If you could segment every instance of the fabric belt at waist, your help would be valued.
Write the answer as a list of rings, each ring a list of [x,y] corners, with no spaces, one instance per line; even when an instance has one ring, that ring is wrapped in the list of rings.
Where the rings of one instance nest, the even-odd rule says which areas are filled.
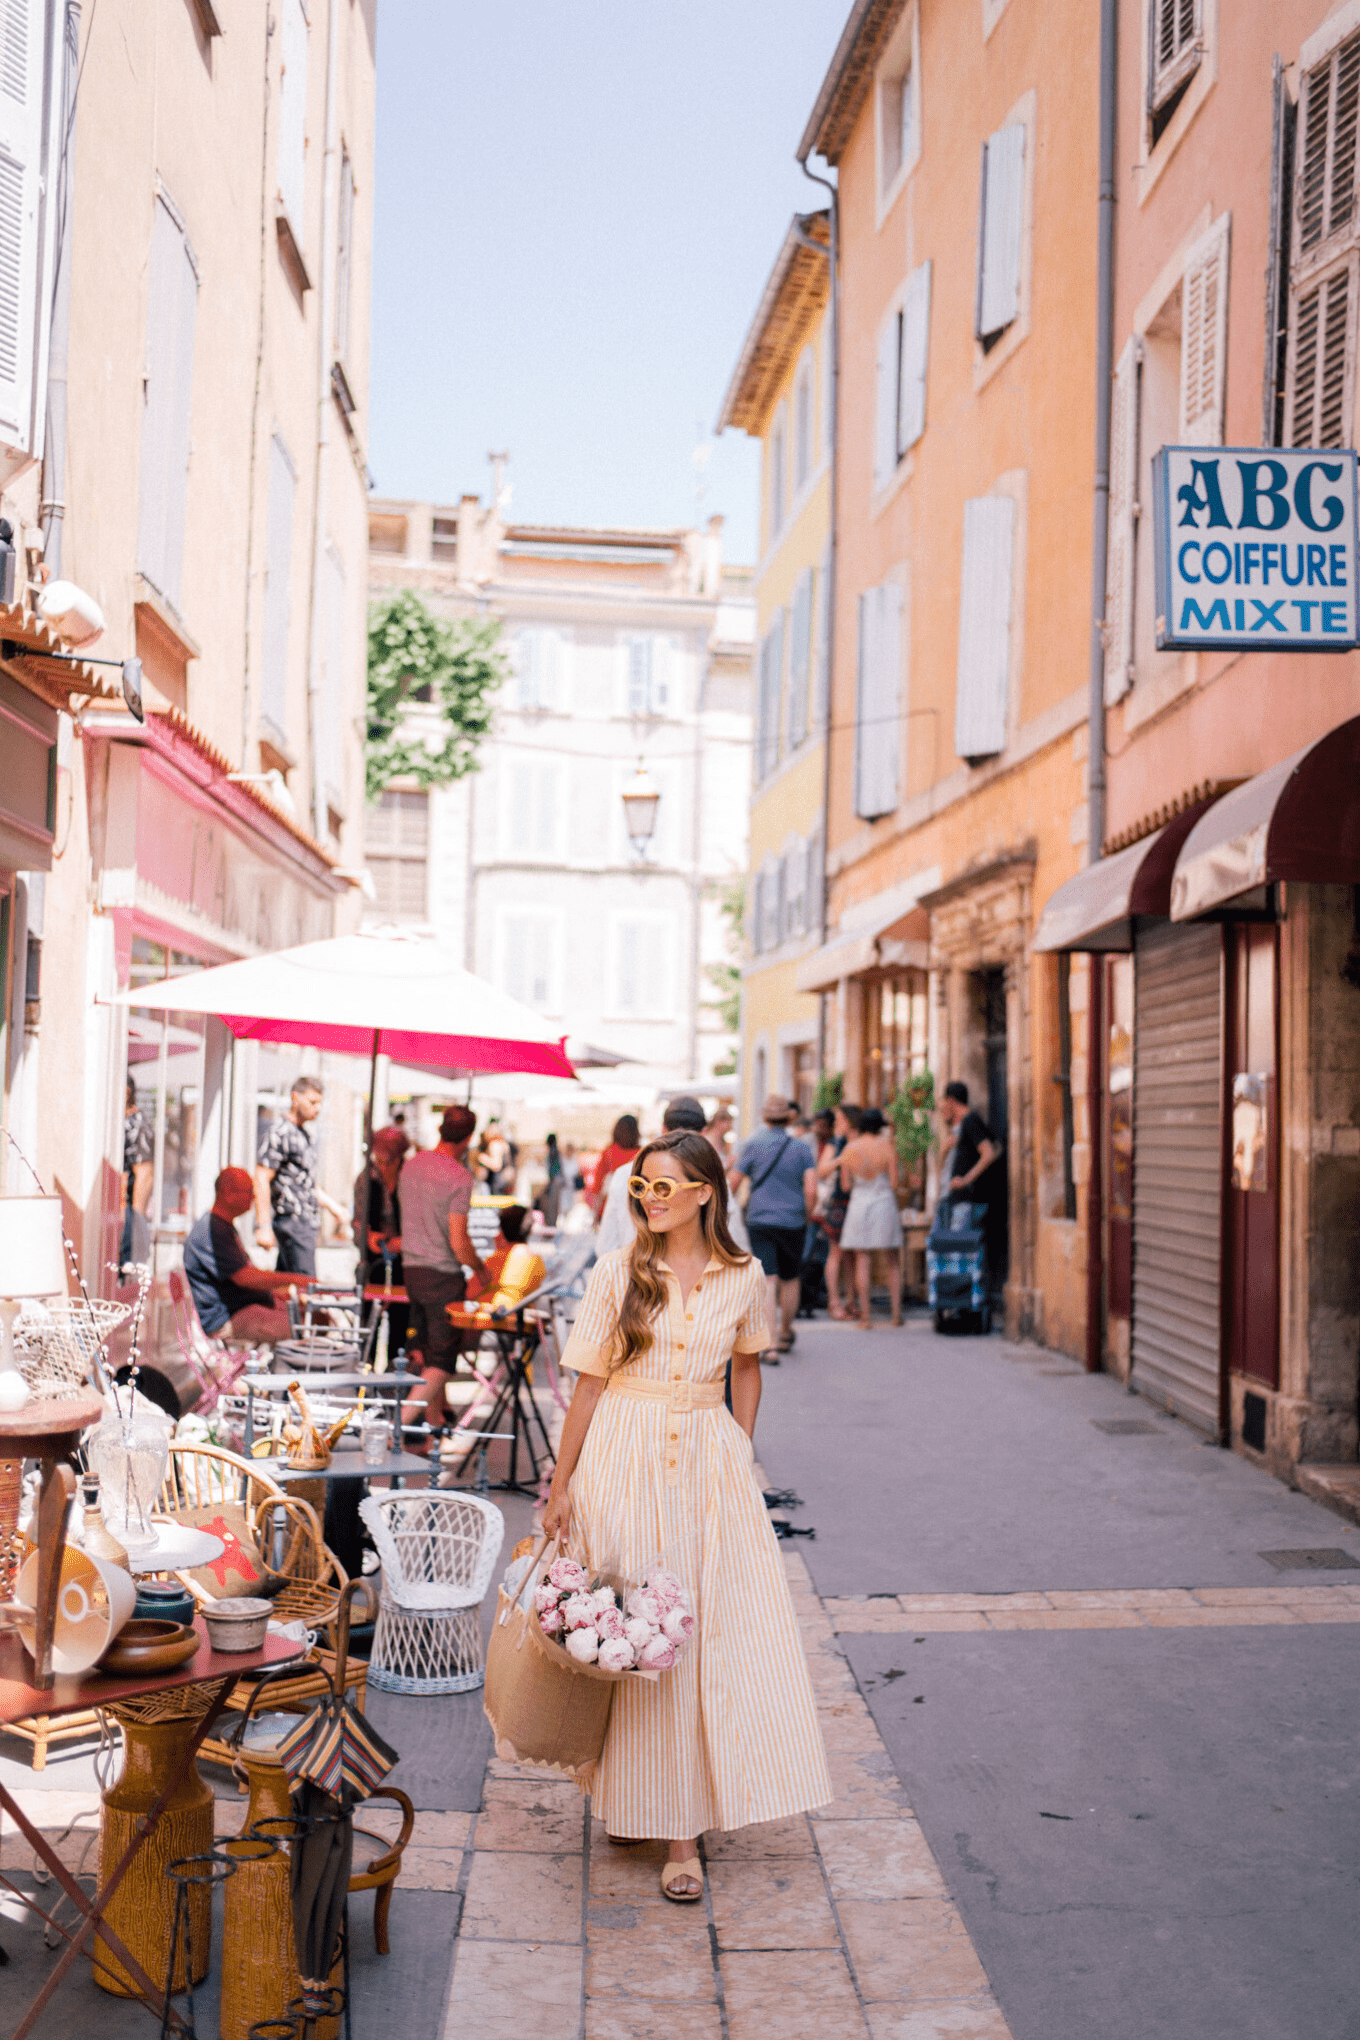
[[[612,1376],[607,1383],[607,1393],[632,1395],[660,1402],[677,1411],[721,1407],[725,1400],[725,1385],[723,1381],[695,1382],[689,1380],[669,1381],[641,1378],[623,1378]]]

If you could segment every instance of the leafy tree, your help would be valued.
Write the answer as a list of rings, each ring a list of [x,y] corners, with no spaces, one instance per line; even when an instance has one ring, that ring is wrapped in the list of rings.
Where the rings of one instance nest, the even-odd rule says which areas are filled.
[[[371,604],[369,613],[366,769],[366,796],[371,802],[396,778],[408,778],[425,787],[449,784],[477,769],[479,745],[492,728],[492,697],[509,673],[509,662],[500,645],[501,623],[485,618],[438,619],[416,593],[407,589]],[[412,729],[405,713],[412,703],[429,704],[439,712],[437,730],[427,733]]]

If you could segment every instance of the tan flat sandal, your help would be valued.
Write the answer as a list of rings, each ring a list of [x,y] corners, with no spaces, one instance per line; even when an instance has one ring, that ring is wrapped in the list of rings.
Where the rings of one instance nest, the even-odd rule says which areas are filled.
[[[660,1878],[662,1893],[670,1902],[680,1904],[698,1903],[703,1894],[703,1869],[698,1857],[679,1861],[669,1861],[663,1866]],[[673,1888],[685,1879],[691,1879],[699,1885],[699,1890],[690,1893]]]

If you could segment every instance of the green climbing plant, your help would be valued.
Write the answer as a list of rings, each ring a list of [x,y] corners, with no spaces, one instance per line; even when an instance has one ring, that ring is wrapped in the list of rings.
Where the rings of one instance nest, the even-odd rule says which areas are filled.
[[[813,1095],[813,1112],[833,1110],[842,1103],[844,1090],[844,1072],[823,1072],[819,1077]]]
[[[935,1082],[932,1071],[926,1069],[912,1075],[900,1086],[887,1107],[887,1115],[893,1129],[901,1170],[907,1184],[922,1177],[924,1162],[935,1140],[933,1117],[935,1106]]]
[[[510,663],[500,643],[501,623],[488,618],[438,618],[413,591],[403,590],[373,603],[369,611],[366,752],[366,796],[372,802],[394,779],[407,779],[426,787],[449,784],[478,769],[479,747],[491,730],[494,694],[508,676]],[[434,729],[413,727],[408,711],[417,702],[439,711]]]

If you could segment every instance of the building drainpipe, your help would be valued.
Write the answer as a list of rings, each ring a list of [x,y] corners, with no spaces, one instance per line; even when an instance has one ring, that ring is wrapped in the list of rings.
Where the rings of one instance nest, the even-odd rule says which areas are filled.
[[[1101,857],[1106,821],[1106,722],[1104,676],[1113,342],[1116,93],[1118,0],[1101,0],[1100,29],[1098,235],[1095,477],[1093,509],[1091,631],[1089,657],[1088,758],[1088,866]],[[1103,1017],[1104,959],[1091,957],[1088,1000],[1088,1125],[1090,1161],[1087,1189],[1087,1235],[1086,1368],[1095,1373],[1103,1366],[1104,1285],[1103,1084],[1104,1030]]]
[[[76,93],[79,69],[79,35],[81,8],[78,0],[67,0],[63,10],[62,49],[62,133],[56,201],[58,207],[56,272],[49,341],[41,503],[39,517],[44,539],[44,559],[53,580],[61,576],[66,455],[68,368],[72,263]]]
[[[824,948],[828,938],[829,912],[828,858],[829,854],[829,804],[831,785],[831,703],[834,675],[834,650],[837,606],[838,520],[839,255],[838,248],[838,186],[809,169],[805,156],[798,159],[802,174],[829,193],[829,246],[824,249],[800,230],[800,238],[826,256],[829,263],[829,297],[828,396],[831,428],[830,435],[829,518],[826,667],[827,676],[825,710],[822,733],[823,759],[819,941]],[[818,994],[818,1075],[825,1077],[827,1058],[826,993]]]
[[[327,53],[321,245],[318,269],[318,345],[317,422],[307,694],[312,786],[313,834],[324,844],[329,828],[322,748],[323,672],[325,652],[325,580],[330,426],[331,418],[330,361],[334,319],[332,300],[339,135],[338,112],[338,0],[329,0],[327,19]]]

